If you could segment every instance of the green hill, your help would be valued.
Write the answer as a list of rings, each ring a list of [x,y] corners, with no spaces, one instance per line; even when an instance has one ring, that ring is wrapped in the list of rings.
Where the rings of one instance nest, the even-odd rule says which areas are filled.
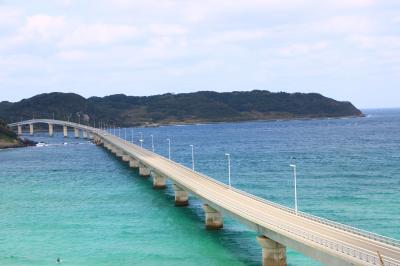
[[[87,99],[79,95],[71,93],[55,93],[42,94],[13,103],[7,102],[0,102],[0,117],[8,122],[20,121],[34,117],[41,118],[53,118],[93,124],[94,121],[101,121],[111,124],[115,123],[122,126],[131,126],[151,124],[213,122],[279,119],[359,116],[363,114],[349,102],[341,102],[328,98],[316,93],[274,93],[267,91],[256,90],[243,92],[228,92],[220,93],[209,91],[202,91],[193,93],[169,94],[142,97],[130,96],[119,94],[102,97],[92,97]]]

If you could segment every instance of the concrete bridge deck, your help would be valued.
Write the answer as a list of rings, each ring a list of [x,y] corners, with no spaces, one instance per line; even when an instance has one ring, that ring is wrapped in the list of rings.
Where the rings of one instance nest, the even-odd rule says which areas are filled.
[[[126,161],[132,162],[132,167],[139,167],[142,175],[152,175],[156,184],[161,179],[161,186],[165,185],[166,178],[172,179],[174,186],[176,203],[187,203],[189,193],[205,202],[206,226],[215,229],[222,228],[223,222],[222,215],[229,215],[248,226],[259,234],[258,241],[263,249],[263,265],[286,265],[286,246],[294,249],[327,265],[400,265],[400,241],[361,230],[300,212],[297,214],[291,209],[263,199],[228,186],[211,178],[129,142],[100,129],[69,122],[45,119],[37,119],[11,124],[9,126],[19,126],[40,123],[49,123],[49,133],[53,131],[53,125],[59,125],[80,130],[93,137],[96,144],[104,146]]]

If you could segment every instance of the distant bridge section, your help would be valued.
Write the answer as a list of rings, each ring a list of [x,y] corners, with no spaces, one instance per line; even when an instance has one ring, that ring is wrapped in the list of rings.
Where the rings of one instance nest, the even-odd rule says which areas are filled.
[[[9,124],[10,127],[17,127],[18,134],[22,134],[22,126],[29,125],[30,134],[34,134],[34,124],[41,123],[48,124],[49,130],[49,135],[53,136],[53,125],[63,126],[63,133],[66,138],[69,128],[73,128],[75,137],[80,137],[80,131],[83,137],[93,139],[94,143],[107,149],[126,162],[133,168],[138,168],[140,175],[146,177],[151,176],[153,180],[153,188],[158,189],[166,188],[166,179],[172,179],[175,196],[175,206],[187,206],[189,202],[189,195],[196,197],[204,202],[205,224],[206,229],[221,229],[223,225],[223,216],[228,214],[258,233],[257,240],[262,250],[262,265],[286,265],[286,246],[328,265],[375,265],[400,266],[400,241],[300,212],[296,214],[294,210],[252,195],[240,190],[230,187],[207,176],[111,134],[107,131],[71,122],[47,119],[36,119]]]

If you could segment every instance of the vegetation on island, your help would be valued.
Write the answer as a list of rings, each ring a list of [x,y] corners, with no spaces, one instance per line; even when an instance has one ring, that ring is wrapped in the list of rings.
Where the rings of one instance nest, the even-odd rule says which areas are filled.
[[[15,132],[10,129],[4,121],[0,120],[0,149],[12,148],[23,147],[29,146],[36,145],[36,142],[23,138],[19,138]]]
[[[21,145],[21,144],[17,137],[16,133],[11,130],[11,129],[7,127],[7,125],[4,121],[0,120],[0,149],[12,147],[16,147]]]
[[[101,122],[111,125],[115,124],[119,126],[136,126],[181,123],[215,122],[284,119],[358,116],[363,114],[349,102],[336,101],[316,93],[287,93],[283,92],[275,93],[264,90],[254,90],[252,91],[238,91],[221,93],[209,91],[175,94],[169,93],[160,95],[139,97],[119,94],[102,97],[95,97],[85,98],[75,93],[52,93],[42,94],[13,103],[5,102],[0,102],[0,117],[8,122],[12,122],[35,118],[52,118],[89,124],[93,124]]]

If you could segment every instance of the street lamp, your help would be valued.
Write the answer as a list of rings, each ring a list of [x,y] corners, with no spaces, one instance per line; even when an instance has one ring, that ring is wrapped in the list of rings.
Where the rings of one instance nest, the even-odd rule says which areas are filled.
[[[125,127],[124,129],[124,136],[125,134],[124,140],[128,139],[127,138],[127,131]]]
[[[141,144],[141,149],[143,146],[143,133],[142,132],[138,132],[140,133],[140,140],[139,140]]]
[[[193,172],[195,168],[194,167],[194,145],[190,144],[192,145],[188,145],[191,146],[192,154],[192,168]]]
[[[154,139],[153,134],[149,135],[151,136],[151,141],[152,151],[154,154]]]
[[[230,188],[231,186],[231,164],[230,155],[229,153],[225,153],[226,157],[227,155],[228,165],[228,182]]]
[[[118,127],[118,133],[119,139],[121,136],[121,129],[122,128]]]
[[[133,132],[134,134],[133,130],[134,131],[132,127],[131,129],[131,140],[132,144],[134,140],[133,139]]]
[[[168,137],[167,142],[168,140],[168,159],[171,160],[171,141]]]
[[[289,167],[293,168],[294,185],[294,189],[295,205],[295,211],[296,215],[298,214],[297,197],[297,182],[296,165],[293,163],[289,165],[291,166]]]

